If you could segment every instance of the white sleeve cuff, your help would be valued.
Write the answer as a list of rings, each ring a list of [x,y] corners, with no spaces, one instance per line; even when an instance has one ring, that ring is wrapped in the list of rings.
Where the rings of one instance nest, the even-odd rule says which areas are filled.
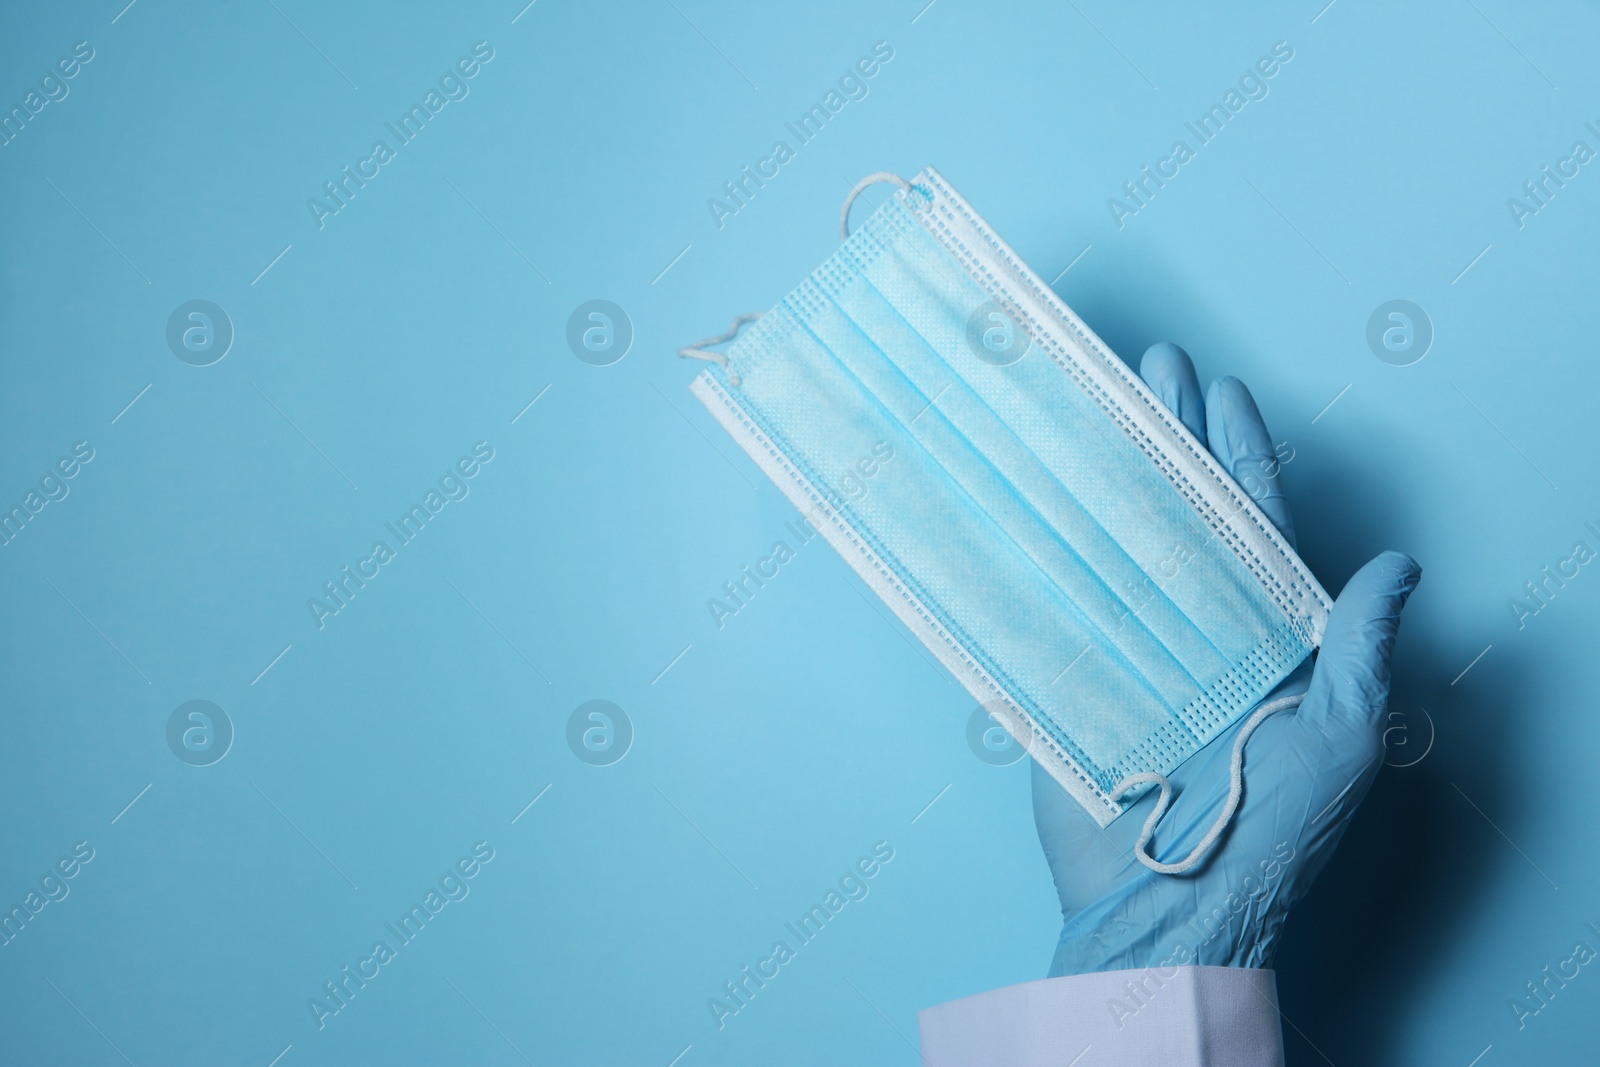
[[[1022,983],[922,1010],[918,1018],[924,1064],[932,1067],[1053,1067],[1113,1064],[1123,1067],[1283,1067],[1284,1060],[1274,973],[1270,970],[1208,967],[1162,967],[1094,973]]]

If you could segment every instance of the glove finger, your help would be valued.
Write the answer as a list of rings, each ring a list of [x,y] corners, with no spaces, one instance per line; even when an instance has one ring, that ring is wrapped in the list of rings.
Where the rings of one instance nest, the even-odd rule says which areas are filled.
[[[1206,411],[1196,372],[1191,359],[1181,347],[1166,341],[1150,346],[1143,356],[1139,367],[1141,377],[1163,402],[1205,446],[1207,440]]]
[[[1271,437],[1252,395],[1241,381],[1230,376],[1212,383],[1206,397],[1206,412],[1210,449],[1215,457],[1259,506],[1293,547],[1297,541],[1287,500],[1282,491],[1279,474],[1280,466]]]
[[[1389,550],[1369,562],[1351,578],[1339,596],[1330,615],[1310,686],[1296,718],[1304,727],[1326,736],[1339,732],[1353,733],[1375,746],[1382,745],[1378,732],[1390,690],[1390,659],[1403,607],[1420,580],[1421,568],[1411,557]]]
[[[1102,829],[1077,801],[1066,792],[1037,761],[1030,759],[1032,799],[1037,833],[1057,887],[1065,916],[1109,892],[1117,880],[1139,867],[1131,852],[1132,836],[1125,842],[1118,838],[1135,833],[1144,813],[1128,812],[1109,829]]]

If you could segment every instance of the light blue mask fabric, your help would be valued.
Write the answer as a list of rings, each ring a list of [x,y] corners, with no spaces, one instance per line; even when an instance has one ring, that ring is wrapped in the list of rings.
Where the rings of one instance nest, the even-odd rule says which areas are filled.
[[[910,629],[1104,827],[1143,790],[1117,791],[1130,775],[1165,775],[1257,704],[1318,645],[1330,605],[1326,594],[1252,501],[1134,374],[1115,357],[931,167],[883,205],[829,259],[719,357],[696,348],[684,353],[717,360],[691,386],[696,396]],[[882,454],[886,444],[894,457],[864,478],[862,458]]]

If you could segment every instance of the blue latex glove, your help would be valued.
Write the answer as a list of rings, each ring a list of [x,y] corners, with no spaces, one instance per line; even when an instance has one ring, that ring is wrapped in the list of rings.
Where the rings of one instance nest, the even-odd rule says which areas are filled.
[[[1104,830],[1035,763],[1033,770],[1033,801],[1038,834],[1060,898],[1064,924],[1050,973],[1052,977],[1097,971],[1186,965],[1269,966],[1288,910],[1309,890],[1374,779],[1383,758],[1382,730],[1390,683],[1389,661],[1403,605],[1420,578],[1420,567],[1408,556],[1386,551],[1351,577],[1332,610],[1314,670],[1309,660],[1268,698],[1305,692],[1301,706],[1267,717],[1245,744],[1243,801],[1230,828],[1198,867],[1182,876],[1155,874],[1136,860],[1133,849],[1146,816],[1158,798],[1155,789]],[[1213,383],[1203,401],[1195,369],[1182,348],[1162,343],[1146,352],[1140,375],[1258,503],[1292,545],[1296,537],[1278,478],[1280,461],[1253,398],[1242,383],[1230,377]],[[1216,819],[1228,796],[1232,748],[1243,718],[1170,775],[1178,795],[1156,831],[1149,850],[1158,861],[1173,862],[1187,855]]]

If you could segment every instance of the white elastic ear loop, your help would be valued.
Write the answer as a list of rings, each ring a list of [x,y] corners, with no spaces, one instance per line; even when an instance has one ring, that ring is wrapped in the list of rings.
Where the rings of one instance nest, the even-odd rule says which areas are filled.
[[[1279,711],[1300,705],[1304,693],[1277,698],[1260,706],[1242,726],[1235,740],[1231,761],[1229,796],[1223,810],[1209,831],[1184,860],[1170,864],[1158,862],[1147,851],[1156,826],[1167,811],[1172,797],[1172,784],[1166,776],[1155,772],[1142,772],[1125,777],[1110,794],[1110,800],[1116,801],[1129,790],[1142,784],[1158,784],[1161,796],[1146,819],[1135,847],[1136,856],[1143,865],[1158,873],[1172,875],[1183,874],[1195,867],[1216,842],[1233,817],[1242,799],[1243,789],[1242,767],[1245,744],[1256,728],[1269,716]]]
[[[845,199],[841,210],[839,224],[841,241],[848,239],[849,235],[848,220],[850,208],[863,191],[871,185],[882,182],[892,183],[899,187],[902,193],[909,195],[912,190],[911,184],[899,176],[889,172],[876,172],[865,177],[855,185]]]
[[[761,318],[762,312],[740,314],[733,319],[728,329],[722,334],[695,342],[688,347],[677,349],[677,355],[684,358],[691,358],[719,364],[727,371],[730,384],[737,386],[741,383],[739,375],[729,367],[728,357],[723,353],[710,350],[709,346],[725,343],[734,340],[742,327]]]
[[[711,346],[733,341],[743,326],[760,318],[762,313],[745,313],[733,319],[728,330],[722,334],[699,341],[676,351],[680,357],[697,359],[718,364],[727,370],[730,384],[737,387],[740,383],[739,375],[730,368],[727,356],[723,353],[710,350]],[[912,189],[911,184],[899,176],[889,172],[876,172],[863,179],[855,185],[847,196],[841,209],[840,220],[841,240],[849,238],[848,219],[850,209],[854,202],[868,186],[881,182],[893,183],[908,195]]]

